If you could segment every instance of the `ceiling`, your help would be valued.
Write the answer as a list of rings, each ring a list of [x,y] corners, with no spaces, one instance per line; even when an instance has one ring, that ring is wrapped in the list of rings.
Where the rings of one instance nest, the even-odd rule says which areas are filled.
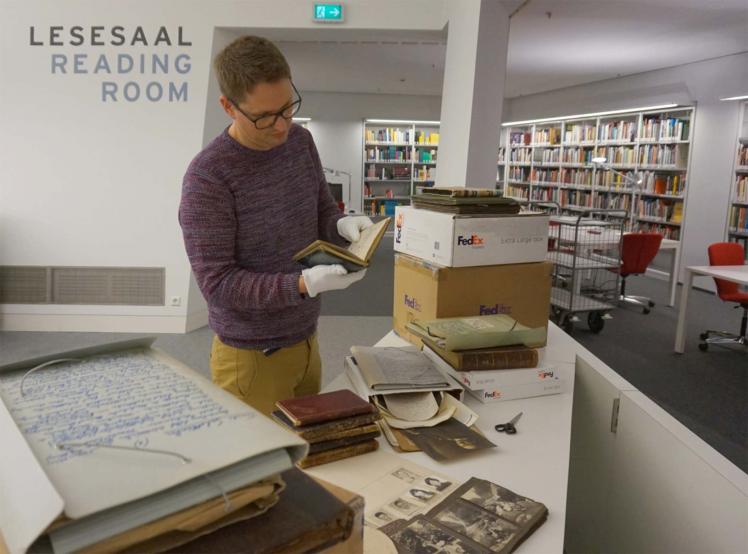
[[[514,97],[748,51],[748,0],[529,0],[523,4],[511,19],[505,96]],[[359,31],[326,27],[318,30],[263,30],[263,34],[277,41],[290,63],[299,88],[308,91],[441,95],[447,32]],[[512,8],[521,3],[513,0]]]

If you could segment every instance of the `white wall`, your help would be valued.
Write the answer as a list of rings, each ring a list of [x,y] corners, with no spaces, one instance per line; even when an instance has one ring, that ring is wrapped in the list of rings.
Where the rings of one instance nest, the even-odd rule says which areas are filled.
[[[190,271],[176,217],[184,169],[203,144],[207,109],[215,100],[208,90],[214,28],[311,28],[311,4],[290,0],[225,1],[203,2],[198,0],[107,3],[105,9],[95,0],[71,0],[64,3],[43,0],[1,4],[0,10],[0,265],[126,266],[166,267],[166,297],[181,296],[181,306],[145,307],[40,305],[0,305],[0,329],[24,330],[179,332],[186,329],[188,313],[193,315],[192,327],[205,313],[194,284],[190,290]],[[53,53],[100,55],[155,53],[188,53],[191,59],[191,71],[184,75],[135,75],[51,74],[51,57]],[[441,30],[446,23],[442,2],[381,0],[347,3],[347,20],[343,28]],[[181,25],[192,46],[49,46],[49,27],[58,26],[124,26],[130,32],[141,25],[152,41],[160,25],[174,31]],[[187,81],[189,94],[187,102],[101,102],[101,82],[109,79],[120,82]],[[29,29],[32,25],[48,38],[44,46],[29,45]],[[347,118],[366,111],[348,106]],[[307,110],[316,104],[305,99]],[[326,164],[343,163],[323,158]]]
[[[725,239],[725,226],[732,176],[732,168],[739,115],[738,102],[720,102],[719,98],[748,93],[748,52],[722,58],[557,90],[508,100],[506,104],[504,120],[509,121],[558,116],[669,103],[696,104],[696,111],[691,148],[690,171],[688,175],[685,221],[682,231],[682,245],[681,268],[690,265],[704,265],[708,263],[706,249],[708,245]]]

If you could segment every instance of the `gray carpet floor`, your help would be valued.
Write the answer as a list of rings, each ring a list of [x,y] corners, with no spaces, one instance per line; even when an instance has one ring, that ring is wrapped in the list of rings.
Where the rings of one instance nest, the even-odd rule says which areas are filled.
[[[621,375],[748,474],[748,351],[714,347],[708,353],[697,350],[698,334],[707,328],[737,331],[741,314],[712,294],[696,290],[690,293],[687,350],[683,355],[674,354],[673,349],[677,311],[666,306],[668,283],[645,277],[631,277],[628,285],[629,293],[650,296],[658,305],[647,315],[630,308],[617,309],[600,334],[591,333],[584,322],[577,325],[573,336]],[[323,362],[323,383],[327,383],[342,372],[344,357],[352,344],[369,345],[375,342],[390,330],[393,298],[393,256],[391,240],[384,239],[364,280],[348,290],[325,293],[319,327],[320,345]],[[135,335],[100,333],[25,333],[3,332],[0,336],[0,364],[22,359],[41,353],[94,344]],[[213,334],[207,327],[185,335],[159,335],[156,345],[205,375],[209,375],[208,357]]]

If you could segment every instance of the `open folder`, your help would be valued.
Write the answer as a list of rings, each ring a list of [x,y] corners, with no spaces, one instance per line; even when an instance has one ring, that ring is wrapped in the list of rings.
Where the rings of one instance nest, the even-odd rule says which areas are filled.
[[[320,240],[315,241],[294,256],[294,261],[298,261],[307,267],[312,267],[317,265],[340,264],[349,272],[355,272],[367,267],[390,222],[391,218],[386,218],[361,231],[359,240],[346,247],[342,247],[326,241]]]
[[[25,552],[43,533],[55,554],[78,551],[214,499],[227,498],[230,494],[283,472],[306,455],[309,445],[174,359],[150,347],[153,338],[70,351],[0,367],[0,437],[3,453],[0,457],[0,532],[10,554]],[[31,368],[54,359],[71,359],[27,373]]]

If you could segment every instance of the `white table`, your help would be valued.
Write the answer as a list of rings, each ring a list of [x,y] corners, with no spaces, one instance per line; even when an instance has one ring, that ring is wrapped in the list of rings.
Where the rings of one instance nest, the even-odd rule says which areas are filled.
[[[678,280],[678,269],[680,261],[680,241],[671,239],[663,239],[660,246],[660,251],[667,251],[671,252],[671,263],[669,275],[669,282],[670,294],[668,307],[674,307]]]
[[[521,545],[522,554],[538,554],[559,553],[563,552],[566,512],[573,392],[564,394],[483,404],[466,393],[465,403],[480,416],[476,426],[498,447],[446,463],[439,463],[421,452],[398,454],[413,462],[445,474],[464,482],[473,476],[489,480],[544,503],[549,508],[548,520]],[[553,364],[567,375],[573,384],[576,353],[584,349],[553,323],[549,323],[548,346],[540,351],[540,362]],[[517,425],[518,434],[510,436],[496,432],[493,428],[495,424],[508,421],[520,411],[524,413]],[[343,373],[332,381],[324,390],[353,388]],[[403,346],[409,344],[390,332],[376,346]],[[384,438],[379,437],[381,449],[391,453],[395,452]]]
[[[676,332],[675,345],[674,350],[678,353],[683,353],[685,346],[687,304],[689,295],[693,282],[695,276],[701,276],[714,277],[737,283],[743,285],[748,285],[748,265],[741,266],[692,266],[685,268],[686,276],[681,295]]]

